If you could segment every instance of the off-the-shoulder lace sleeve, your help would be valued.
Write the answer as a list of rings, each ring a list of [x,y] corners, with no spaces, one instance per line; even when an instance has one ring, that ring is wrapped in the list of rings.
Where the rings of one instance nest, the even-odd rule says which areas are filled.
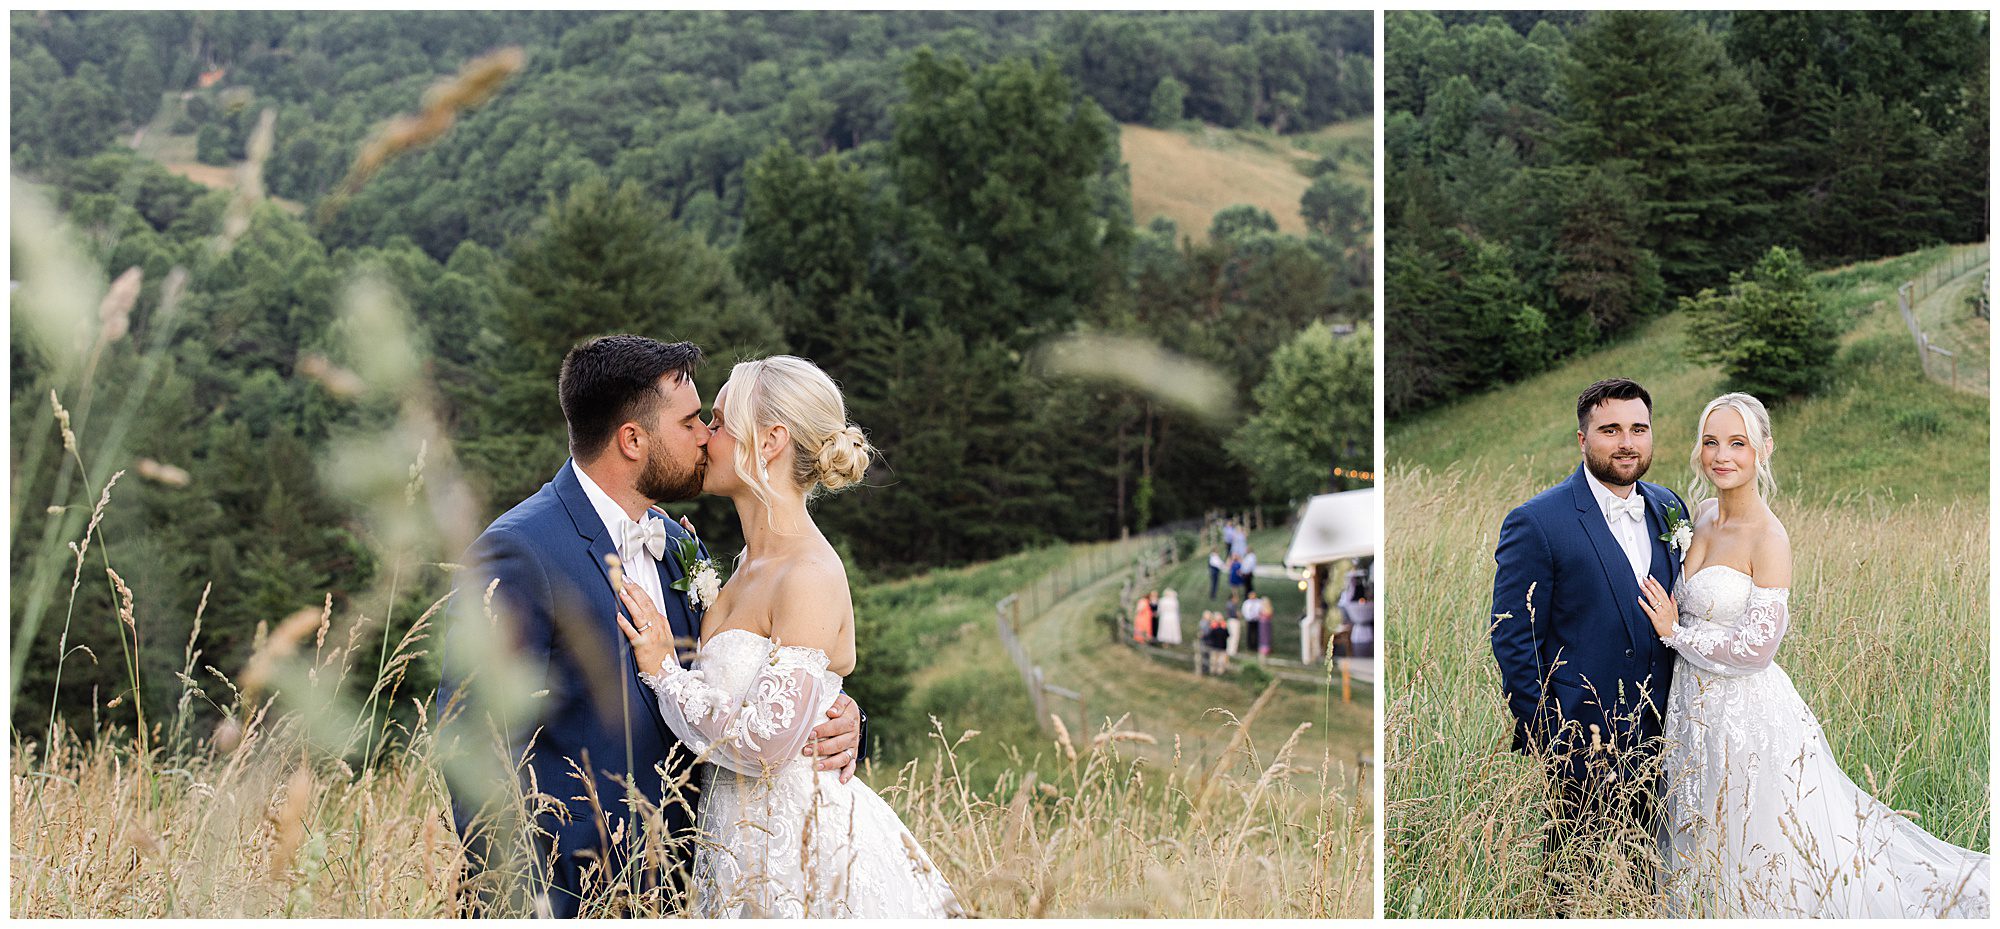
[[[1662,640],[1692,663],[1708,671],[1731,675],[1749,675],[1770,666],[1788,626],[1788,588],[1753,587],[1739,622],[1729,625],[1683,616],[1675,634]]]
[[[641,673],[641,678],[657,693],[662,716],[682,742],[703,759],[740,773],[762,776],[799,757],[814,727],[829,684],[821,673],[829,661],[824,652],[811,648],[766,644],[763,660],[753,673],[738,673],[738,668],[690,670],[679,666],[671,654],[662,664],[661,674]],[[710,672],[719,672],[724,681],[711,681]],[[745,678],[740,685],[727,678]]]

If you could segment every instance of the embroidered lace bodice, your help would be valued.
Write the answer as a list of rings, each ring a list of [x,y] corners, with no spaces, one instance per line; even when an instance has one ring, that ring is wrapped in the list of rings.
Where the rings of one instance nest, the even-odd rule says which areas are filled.
[[[1710,565],[1691,577],[1680,589],[1678,630],[1663,641],[1690,663],[1715,674],[1751,675],[1771,665],[1789,624],[1789,589],[1756,586],[1752,577],[1726,565]]]
[[[1664,640],[1678,655],[1666,712],[1662,778],[1664,824],[1661,879],[1678,916],[1897,917],[1984,916],[1990,911],[1988,857],[1938,840],[1858,787],[1839,767],[1817,719],[1775,658],[1790,623],[1789,590],[1758,587],[1750,575],[1716,564],[1683,579],[1675,593],[1679,608],[1678,629]]]
[[[693,889],[697,915],[786,918],[956,916],[960,908],[949,886],[890,807],[857,777],[843,784],[835,772],[817,772],[803,748],[841,691],[842,678],[828,670],[828,656],[819,649],[782,645],[745,629],[730,629],[712,636],[702,647],[696,669],[681,668],[669,656],[659,674],[640,675],[659,697],[660,713],[683,743],[712,766],[702,790]]]

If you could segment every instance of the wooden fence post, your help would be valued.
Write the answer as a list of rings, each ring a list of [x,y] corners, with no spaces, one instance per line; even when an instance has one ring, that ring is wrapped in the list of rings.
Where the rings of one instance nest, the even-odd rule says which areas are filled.
[[[1045,728],[1049,727],[1049,716],[1046,697],[1044,675],[1040,665],[1034,665],[1032,675],[1032,697],[1037,717],[1038,726]]]

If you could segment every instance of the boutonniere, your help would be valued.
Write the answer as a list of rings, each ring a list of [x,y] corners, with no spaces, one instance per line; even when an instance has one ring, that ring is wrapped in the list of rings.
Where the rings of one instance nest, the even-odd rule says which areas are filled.
[[[703,611],[712,605],[719,592],[722,581],[718,564],[713,558],[700,558],[698,540],[691,534],[675,541],[673,554],[681,569],[681,578],[670,585],[670,589],[684,594],[693,608]]]
[[[1666,519],[1667,531],[1658,537],[1678,553],[1685,554],[1692,540],[1692,525],[1683,517],[1677,506],[1669,504],[1667,508]]]

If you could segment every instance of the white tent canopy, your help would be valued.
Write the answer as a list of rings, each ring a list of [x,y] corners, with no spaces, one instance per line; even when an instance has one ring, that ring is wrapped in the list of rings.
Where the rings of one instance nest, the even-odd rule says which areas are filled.
[[[1284,560],[1287,566],[1304,567],[1375,554],[1379,547],[1381,522],[1377,488],[1314,496],[1307,505]]]

